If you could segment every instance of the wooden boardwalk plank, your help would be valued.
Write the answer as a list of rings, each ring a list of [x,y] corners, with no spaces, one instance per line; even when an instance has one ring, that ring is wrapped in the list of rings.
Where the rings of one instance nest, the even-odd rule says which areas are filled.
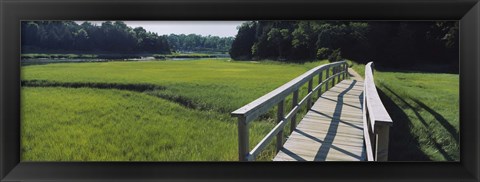
[[[286,141],[281,149],[273,160],[276,161],[358,161],[365,160],[365,151],[363,139],[363,120],[362,113],[363,81],[359,77],[354,79],[344,80],[326,92],[317,100]]]

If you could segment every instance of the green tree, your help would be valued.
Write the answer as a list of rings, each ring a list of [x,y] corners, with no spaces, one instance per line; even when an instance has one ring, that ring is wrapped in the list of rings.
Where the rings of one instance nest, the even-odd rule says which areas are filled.
[[[268,36],[267,40],[272,42],[275,46],[276,45],[278,52],[278,58],[281,59],[285,59],[283,52],[288,48],[289,43],[291,40],[291,35],[288,29],[283,29],[273,28],[268,32]]]
[[[255,36],[257,23],[253,21],[249,21],[251,22],[246,22],[241,25],[237,28],[238,32],[231,46],[231,48],[229,52],[232,58],[237,60],[242,59],[250,59],[252,58],[252,54],[251,50],[254,42],[255,40]]]

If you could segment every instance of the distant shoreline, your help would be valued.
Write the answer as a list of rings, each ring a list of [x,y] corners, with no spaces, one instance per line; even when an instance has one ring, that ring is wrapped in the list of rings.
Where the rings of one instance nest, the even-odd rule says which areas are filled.
[[[124,54],[118,53],[59,53],[61,54],[53,53],[21,53],[21,59],[80,59],[141,59],[147,57],[153,57],[156,59],[182,58],[209,58],[226,57],[230,57],[228,53],[222,52],[214,52],[210,53],[181,53],[163,54],[141,53],[134,53],[130,54],[128,53]]]

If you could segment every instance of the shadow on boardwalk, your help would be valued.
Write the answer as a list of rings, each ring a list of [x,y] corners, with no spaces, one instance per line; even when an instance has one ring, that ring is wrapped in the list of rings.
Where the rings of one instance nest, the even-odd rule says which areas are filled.
[[[360,161],[360,156],[355,156],[357,155],[352,154],[346,150],[336,147],[332,145],[337,132],[340,120],[340,116],[342,115],[342,111],[344,103],[344,95],[354,87],[357,82],[356,80],[352,80],[354,81],[343,91],[338,95],[336,105],[334,111],[333,117],[331,120],[331,122],[327,131],[329,133],[336,133],[331,135],[327,135],[324,139],[320,148],[319,148],[317,153],[315,157],[316,160],[325,161],[330,148],[335,148],[341,152],[348,155],[359,159]]]
[[[302,120],[274,159],[274,161],[358,161],[364,160],[363,139],[363,132],[361,108],[362,100],[358,99],[361,95],[363,82],[355,80],[343,81],[323,94],[315,103]]]

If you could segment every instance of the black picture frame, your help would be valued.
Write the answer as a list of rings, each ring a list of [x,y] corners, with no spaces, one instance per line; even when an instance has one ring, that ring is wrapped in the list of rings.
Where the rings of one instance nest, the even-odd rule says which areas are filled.
[[[115,1],[103,0],[0,0],[0,7],[0,60],[0,181],[117,181],[121,180],[144,181],[323,181],[479,181],[479,103],[480,14],[480,3],[476,0],[357,0],[197,0],[119,0]],[[340,20],[460,20],[460,115],[461,155],[460,162],[359,162],[298,162],[257,162],[253,163],[237,162],[77,162],[20,162],[20,20],[257,20],[259,19],[277,20],[304,20],[317,19]]]

